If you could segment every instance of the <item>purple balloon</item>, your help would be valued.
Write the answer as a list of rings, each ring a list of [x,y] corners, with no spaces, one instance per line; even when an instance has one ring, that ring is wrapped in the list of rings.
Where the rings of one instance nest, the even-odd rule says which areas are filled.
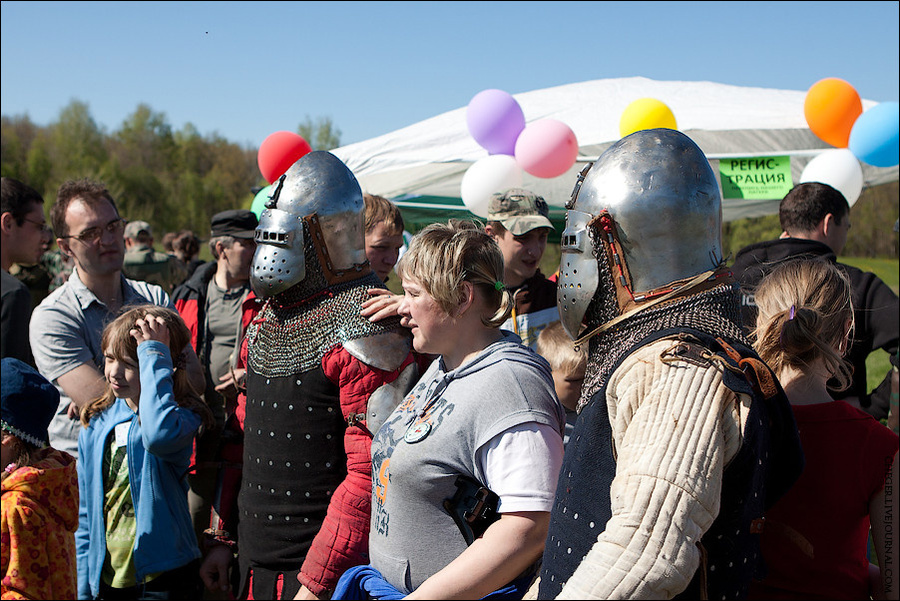
[[[467,108],[466,118],[469,132],[478,143],[492,154],[499,154],[514,155],[516,140],[525,127],[525,120],[523,111],[517,102],[510,94],[498,89],[489,89],[481,92],[472,98]]]

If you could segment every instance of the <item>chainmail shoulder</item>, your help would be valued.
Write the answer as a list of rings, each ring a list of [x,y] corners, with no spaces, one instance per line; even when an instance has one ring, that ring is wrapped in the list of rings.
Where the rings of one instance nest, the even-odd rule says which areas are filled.
[[[283,377],[305,372],[318,365],[324,355],[334,347],[352,340],[400,330],[400,318],[395,316],[373,323],[360,315],[361,304],[370,297],[366,290],[373,288],[384,288],[383,283],[373,272],[369,272],[358,279],[329,287],[318,260],[316,252],[304,222],[306,278],[281,294],[269,299],[247,330],[249,367],[256,373],[268,377]]]
[[[739,301],[739,284],[732,282],[717,286],[711,289],[651,308],[637,314],[589,340],[588,360],[582,392],[578,405],[579,411],[607,381],[613,369],[628,351],[643,339],[660,330],[678,327],[688,327],[751,346],[742,328]]]

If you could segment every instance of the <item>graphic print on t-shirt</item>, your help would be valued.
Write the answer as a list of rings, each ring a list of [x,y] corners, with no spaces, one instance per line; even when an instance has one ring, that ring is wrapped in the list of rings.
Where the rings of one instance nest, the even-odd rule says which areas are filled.
[[[445,417],[453,412],[455,404],[444,400],[440,395],[446,385],[440,387],[438,381],[433,380],[429,383],[421,382],[410,392],[388,420],[379,430],[372,443],[371,449],[373,466],[372,486],[373,490],[372,526],[379,534],[387,535],[390,517],[389,512],[385,509],[390,481],[390,467],[391,457],[400,444],[409,445],[420,443],[428,438],[440,425]]]

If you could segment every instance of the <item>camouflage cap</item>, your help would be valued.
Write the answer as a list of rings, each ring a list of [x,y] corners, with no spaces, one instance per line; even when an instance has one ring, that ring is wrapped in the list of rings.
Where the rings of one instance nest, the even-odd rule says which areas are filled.
[[[145,221],[135,220],[137,221],[130,221],[125,228],[124,235],[126,238],[135,239],[142,233],[152,237],[152,230],[150,224]]]
[[[522,235],[536,228],[545,227],[555,229],[549,219],[549,207],[543,198],[527,190],[518,188],[512,188],[495,194],[490,198],[487,221],[498,221],[509,231],[516,236]]]

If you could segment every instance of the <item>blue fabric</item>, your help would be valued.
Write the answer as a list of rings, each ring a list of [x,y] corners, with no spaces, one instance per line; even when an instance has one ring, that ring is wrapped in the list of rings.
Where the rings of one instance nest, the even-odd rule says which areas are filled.
[[[485,596],[481,599],[495,601],[518,600],[523,598],[534,578],[534,574],[529,575],[515,580],[503,587]]]
[[[89,427],[82,430],[79,436],[79,526],[76,535],[76,544],[79,599],[94,599],[100,592],[101,573],[106,555],[103,456],[108,439],[118,424],[128,422],[127,451],[129,478],[136,521],[134,557],[137,580],[141,580],[148,574],[173,570],[201,557],[187,504],[187,482],[183,477],[190,465],[194,437],[201,423],[200,416],[176,404],[172,390],[172,361],[168,348],[158,341],[140,343],[138,350],[141,383],[140,420],[123,399],[117,399],[113,405],[93,417]]]
[[[2,379],[0,379],[0,404],[4,430],[8,429],[17,436],[38,447],[49,444],[48,425],[55,414],[59,401],[59,394],[55,387],[31,366],[13,357],[3,357],[2,362]]]
[[[383,600],[394,600],[403,599],[406,595],[387,582],[377,570],[370,565],[353,567],[342,575],[331,598],[333,600],[362,601],[370,599]],[[530,575],[518,579],[482,598],[486,600],[521,600],[527,591],[532,579]]]
[[[331,598],[333,600],[341,600],[354,601],[371,599],[386,600],[395,600],[404,598],[406,595],[387,582],[375,568],[370,565],[352,567],[342,575]]]

